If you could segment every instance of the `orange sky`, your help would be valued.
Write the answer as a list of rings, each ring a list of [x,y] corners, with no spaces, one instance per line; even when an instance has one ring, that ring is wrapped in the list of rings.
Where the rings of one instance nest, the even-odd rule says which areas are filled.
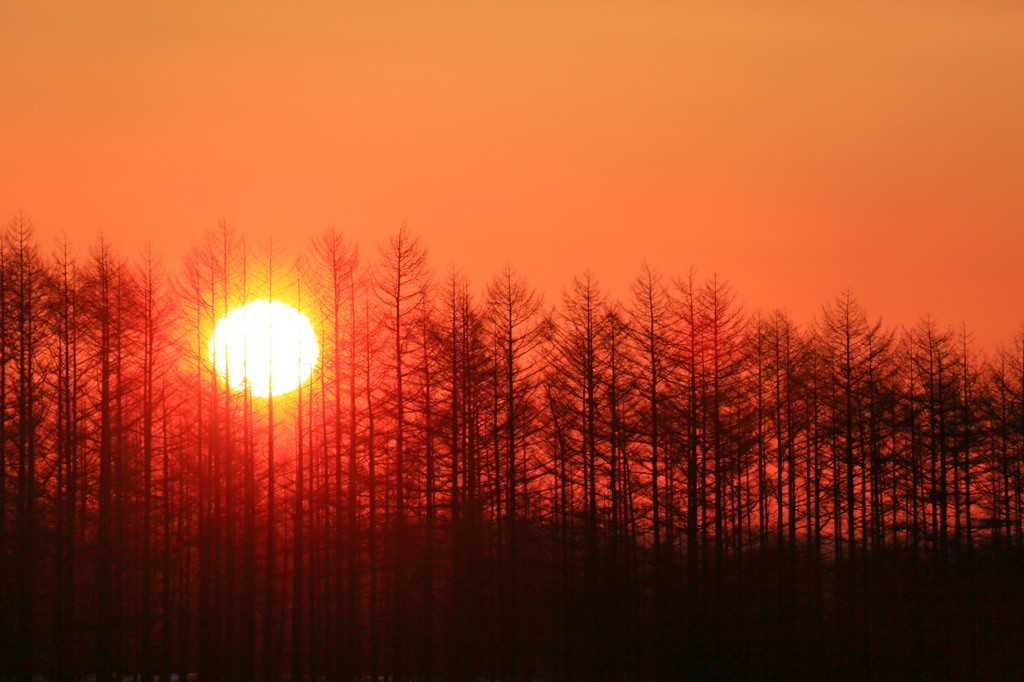
[[[949,323],[966,322],[986,348],[1007,340],[1024,317],[1024,3],[1015,1],[643,2],[320,2],[288,6],[267,2],[60,2],[8,0],[0,5],[0,220],[26,210],[46,245],[64,229],[84,248],[102,227],[124,253],[133,253],[149,238],[174,264],[194,238],[223,215],[253,238],[271,233],[301,249],[307,236],[335,224],[370,252],[404,220],[423,237],[437,268],[455,260],[480,287],[508,260],[555,301],[567,279],[587,266],[622,294],[644,256],[666,273],[717,272],[731,282],[747,308],[787,306],[803,321],[843,287],[852,287],[872,312],[893,323],[911,323],[926,311]]]

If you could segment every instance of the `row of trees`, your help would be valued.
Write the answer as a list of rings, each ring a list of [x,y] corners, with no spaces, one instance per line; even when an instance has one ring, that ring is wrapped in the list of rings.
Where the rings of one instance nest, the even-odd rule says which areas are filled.
[[[675,677],[687,670],[719,675],[794,663],[785,651],[810,643],[829,654],[836,671],[864,673],[885,663],[886,645],[920,650],[965,636],[952,622],[969,606],[968,639],[1017,645],[1019,618],[1000,610],[995,567],[1024,548],[1024,335],[989,357],[980,356],[965,329],[945,328],[928,316],[900,331],[871,318],[851,292],[841,293],[809,324],[799,325],[784,311],[746,313],[723,280],[687,274],[669,281],[644,264],[623,301],[614,299],[588,271],[574,278],[553,307],[508,266],[478,296],[457,269],[435,274],[419,241],[404,226],[365,263],[352,242],[329,230],[297,262],[285,262],[274,245],[253,249],[224,222],[190,251],[178,277],[169,277],[151,252],[127,261],[101,236],[83,257],[63,243],[44,256],[21,214],[4,231],[0,262],[0,675],[46,672],[65,679],[198,672],[203,679],[349,678],[381,673],[405,677]],[[292,394],[264,399],[231,390],[213,368],[208,337],[226,311],[256,298],[285,300],[308,314],[320,339],[320,359],[311,379]],[[1012,619],[1009,639],[994,638],[980,623],[995,612]],[[878,605],[893,595],[917,595],[886,618]],[[892,639],[914,617],[918,640]],[[925,603],[945,625],[929,631]]]

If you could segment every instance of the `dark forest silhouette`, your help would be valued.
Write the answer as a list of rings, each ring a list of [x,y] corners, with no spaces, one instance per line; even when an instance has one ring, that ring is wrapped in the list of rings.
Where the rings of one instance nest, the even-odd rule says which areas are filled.
[[[0,675],[7,680],[37,673],[66,678],[198,673],[200,680],[352,679],[370,675],[446,679],[965,678],[1009,677],[1024,668],[1024,395],[1024,334],[987,358],[974,349],[969,333],[924,317],[910,329],[889,329],[847,291],[827,303],[816,320],[801,327],[785,311],[745,312],[723,280],[687,274],[669,280],[644,265],[623,300],[614,300],[589,272],[575,277],[553,306],[508,266],[477,296],[457,269],[434,273],[418,240],[404,226],[364,262],[355,245],[331,230],[314,240],[305,258],[287,264],[273,246],[251,248],[223,222],[188,253],[180,277],[170,278],[152,254],[126,261],[102,236],[78,257],[65,245],[44,253],[21,214],[4,228],[0,261]],[[303,309],[317,329],[321,357],[310,381],[291,394],[263,399],[228,390],[208,359],[208,334],[226,311],[255,298],[280,298]]]

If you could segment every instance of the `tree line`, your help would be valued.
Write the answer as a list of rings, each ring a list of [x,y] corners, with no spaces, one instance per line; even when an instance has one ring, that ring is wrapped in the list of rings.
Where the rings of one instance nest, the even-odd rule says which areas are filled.
[[[355,679],[383,674],[403,679],[701,679],[705,677],[865,677],[911,662],[924,675],[1006,674],[1022,665],[1019,571],[1024,567],[1024,333],[988,356],[975,348],[968,330],[925,318],[898,330],[871,316],[851,291],[839,293],[806,325],[784,311],[745,311],[724,279],[689,272],[669,278],[643,263],[625,296],[616,299],[588,270],[574,278],[551,303],[509,265],[478,291],[456,267],[435,271],[420,240],[404,225],[368,257],[335,229],[317,236],[304,256],[287,262],[274,244],[253,246],[223,221],[195,244],[173,278],[151,252],[125,259],[102,235],[81,255],[65,241],[44,253],[25,214],[6,224],[0,251],[0,677],[21,680],[34,673],[70,680],[197,673],[201,680]],[[317,331],[321,355],[310,379],[293,393],[264,399],[230,389],[213,367],[209,337],[220,316],[253,299],[281,299],[304,311]]]

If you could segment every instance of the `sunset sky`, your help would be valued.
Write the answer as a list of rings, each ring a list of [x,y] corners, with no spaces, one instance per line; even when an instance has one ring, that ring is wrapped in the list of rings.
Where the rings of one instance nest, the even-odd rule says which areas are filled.
[[[1015,1],[833,2],[332,2],[292,4],[261,2],[56,2],[14,0],[0,5],[0,221],[24,209],[46,247],[64,230],[84,252],[101,228],[126,256],[151,240],[173,268],[192,241],[223,216],[255,242],[269,234],[303,252],[309,236],[333,225],[360,243],[366,256],[404,221],[422,237],[438,270],[455,261],[480,288],[509,260],[554,302],[567,280],[588,266],[622,297],[644,257],[667,275],[716,272],[731,283],[747,309],[787,307],[803,322],[845,286],[891,324],[911,324],[927,311],[944,323],[966,323],[987,350],[1009,339],[1024,318],[1024,3]]]

